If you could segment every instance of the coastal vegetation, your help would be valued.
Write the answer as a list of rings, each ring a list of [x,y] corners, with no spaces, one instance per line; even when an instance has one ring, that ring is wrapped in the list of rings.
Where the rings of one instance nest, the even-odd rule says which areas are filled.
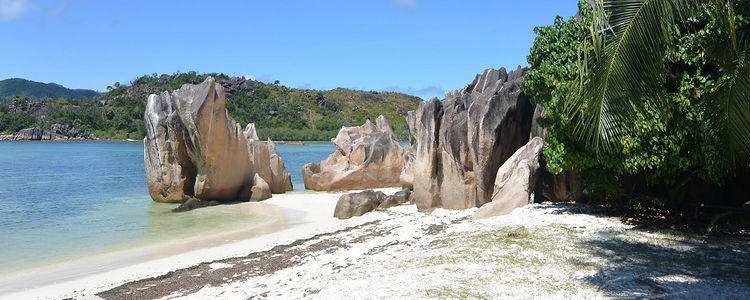
[[[538,121],[549,131],[544,152],[548,170],[556,174],[564,170],[580,170],[591,201],[626,208],[654,208],[673,217],[690,217],[698,206],[737,206],[743,200],[724,187],[735,185],[746,174],[750,149],[750,62],[747,57],[750,44],[750,1],[699,1],[656,0],[652,1],[607,1],[601,6],[591,7],[590,1],[579,1],[579,14],[566,20],[558,16],[552,25],[535,28],[537,37],[528,57],[530,67],[522,84],[525,93],[546,109],[547,117]]]
[[[289,88],[277,82],[267,83],[239,78],[216,73],[202,74],[188,72],[171,74],[153,74],[140,77],[128,85],[117,83],[107,87],[108,91],[92,99],[43,98],[35,101],[32,97],[14,97],[0,105],[0,117],[3,121],[0,131],[10,134],[24,128],[37,126],[46,127],[55,123],[71,125],[105,139],[142,139],[145,134],[143,115],[148,95],[176,89],[185,84],[198,84],[210,75],[224,85],[227,95],[227,109],[232,117],[242,125],[255,121],[260,139],[287,140],[327,140],[335,136],[341,126],[359,126],[367,119],[374,120],[380,113],[389,120],[399,138],[405,140],[409,134],[404,117],[407,111],[415,109],[421,98],[393,92],[360,91],[341,88],[325,91]],[[43,103],[44,109],[43,117],[32,118],[31,103]]]

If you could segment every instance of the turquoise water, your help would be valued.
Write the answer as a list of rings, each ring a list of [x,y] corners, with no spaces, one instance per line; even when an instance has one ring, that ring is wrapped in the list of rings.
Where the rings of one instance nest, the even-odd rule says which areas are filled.
[[[176,239],[205,232],[205,228],[221,225],[242,226],[258,221],[259,216],[240,212],[199,210],[178,214],[168,213],[176,204],[153,203],[148,195],[143,162],[143,144],[138,142],[0,142],[0,239],[0,271],[15,271],[36,263],[67,257],[75,257],[83,253],[129,243],[168,238]],[[277,149],[291,175],[295,191],[304,190],[300,169],[307,162],[320,161],[335,150],[331,143],[315,143],[305,146],[277,145]]]

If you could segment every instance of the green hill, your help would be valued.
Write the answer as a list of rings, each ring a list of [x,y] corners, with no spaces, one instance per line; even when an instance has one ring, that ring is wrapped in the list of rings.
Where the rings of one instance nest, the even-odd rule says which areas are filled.
[[[278,140],[327,140],[335,136],[342,125],[349,126],[359,125],[382,114],[388,119],[397,136],[403,140],[407,140],[408,132],[405,120],[406,111],[415,109],[422,99],[405,94],[389,92],[360,91],[341,88],[325,91],[289,88],[278,83],[266,83],[214,73],[210,74],[200,74],[189,72],[170,75],[147,75],[138,78],[128,85],[115,84],[108,91],[94,98],[99,101],[83,100],[44,99],[37,101],[45,104],[46,114],[32,123],[24,114],[31,109],[24,110],[12,106],[0,107],[0,123],[14,124],[14,126],[0,126],[0,131],[10,132],[22,127],[39,126],[49,126],[54,123],[69,124],[88,131],[101,138],[121,138],[141,139],[146,134],[143,119],[147,95],[174,90],[186,83],[197,84],[212,75],[224,87],[227,97],[227,108],[231,116],[242,125],[255,121],[260,137]]]
[[[61,85],[54,83],[44,83],[18,78],[12,78],[0,81],[0,97],[4,102],[8,102],[14,96],[25,96],[35,100],[45,98],[78,99],[91,99],[100,94],[94,90],[82,89],[69,89]]]

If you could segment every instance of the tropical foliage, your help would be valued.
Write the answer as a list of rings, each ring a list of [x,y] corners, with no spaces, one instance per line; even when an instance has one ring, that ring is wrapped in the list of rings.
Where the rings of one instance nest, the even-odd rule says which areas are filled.
[[[719,186],[732,179],[738,166],[747,166],[750,135],[749,71],[747,57],[750,8],[748,1],[612,0],[592,8],[587,1],[579,1],[579,14],[565,21],[558,16],[553,25],[536,28],[537,37],[528,57],[531,67],[522,83],[525,92],[546,109],[547,118],[540,121],[548,130],[548,147],[543,150],[550,171],[559,172],[565,169],[582,169],[586,188],[594,199],[616,202],[651,204],[685,207],[697,199],[686,191],[699,187]]]
[[[268,83],[253,81],[247,87],[233,92],[227,100],[227,108],[231,116],[241,124],[256,122],[259,138],[279,140],[328,140],[336,135],[341,126],[361,125],[368,119],[373,120],[381,113],[388,119],[397,135],[404,140],[409,136],[404,116],[408,110],[415,110],[421,98],[398,93],[358,91],[340,88],[327,91],[288,88],[276,82]],[[44,104],[46,111],[45,117],[37,120],[26,112],[8,113],[10,106],[23,106],[28,104],[29,98],[17,97],[8,104],[0,104],[0,132],[11,133],[23,128],[38,126],[49,126],[54,123],[69,124],[106,139],[142,139],[145,134],[143,119],[146,98],[150,94],[174,90],[185,84],[198,84],[210,76],[220,80],[230,80],[229,76],[215,73],[205,74],[188,72],[169,75],[152,74],[140,77],[128,85],[117,83],[107,87],[108,91],[92,100],[83,99],[77,100],[45,98],[35,101]]]

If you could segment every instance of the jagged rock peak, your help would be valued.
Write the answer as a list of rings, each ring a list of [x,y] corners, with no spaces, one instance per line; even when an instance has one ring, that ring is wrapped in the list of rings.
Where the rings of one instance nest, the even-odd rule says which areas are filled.
[[[534,110],[527,97],[522,92],[519,85],[526,69],[518,67],[515,71],[507,73],[505,69],[488,69],[477,75],[472,82],[459,91],[454,91],[446,94],[446,99],[442,101],[435,99],[420,104],[413,117],[407,116],[407,122],[410,128],[410,140],[414,149],[414,160],[412,176],[415,202],[420,210],[427,211],[437,207],[460,209],[479,206],[490,201],[497,170],[507,158],[529,140],[531,123]]]
[[[282,162],[278,156],[273,143],[256,141],[255,127],[251,123],[243,133],[240,126],[228,114],[224,89],[209,76],[203,83],[195,85],[186,84],[171,93],[165,92],[158,95],[149,95],[145,116],[147,134],[144,140],[144,158],[150,194],[155,201],[166,202],[182,202],[192,197],[202,200],[232,201],[250,199],[255,174],[262,177],[270,187],[272,191],[277,193],[291,190],[291,182]]]

